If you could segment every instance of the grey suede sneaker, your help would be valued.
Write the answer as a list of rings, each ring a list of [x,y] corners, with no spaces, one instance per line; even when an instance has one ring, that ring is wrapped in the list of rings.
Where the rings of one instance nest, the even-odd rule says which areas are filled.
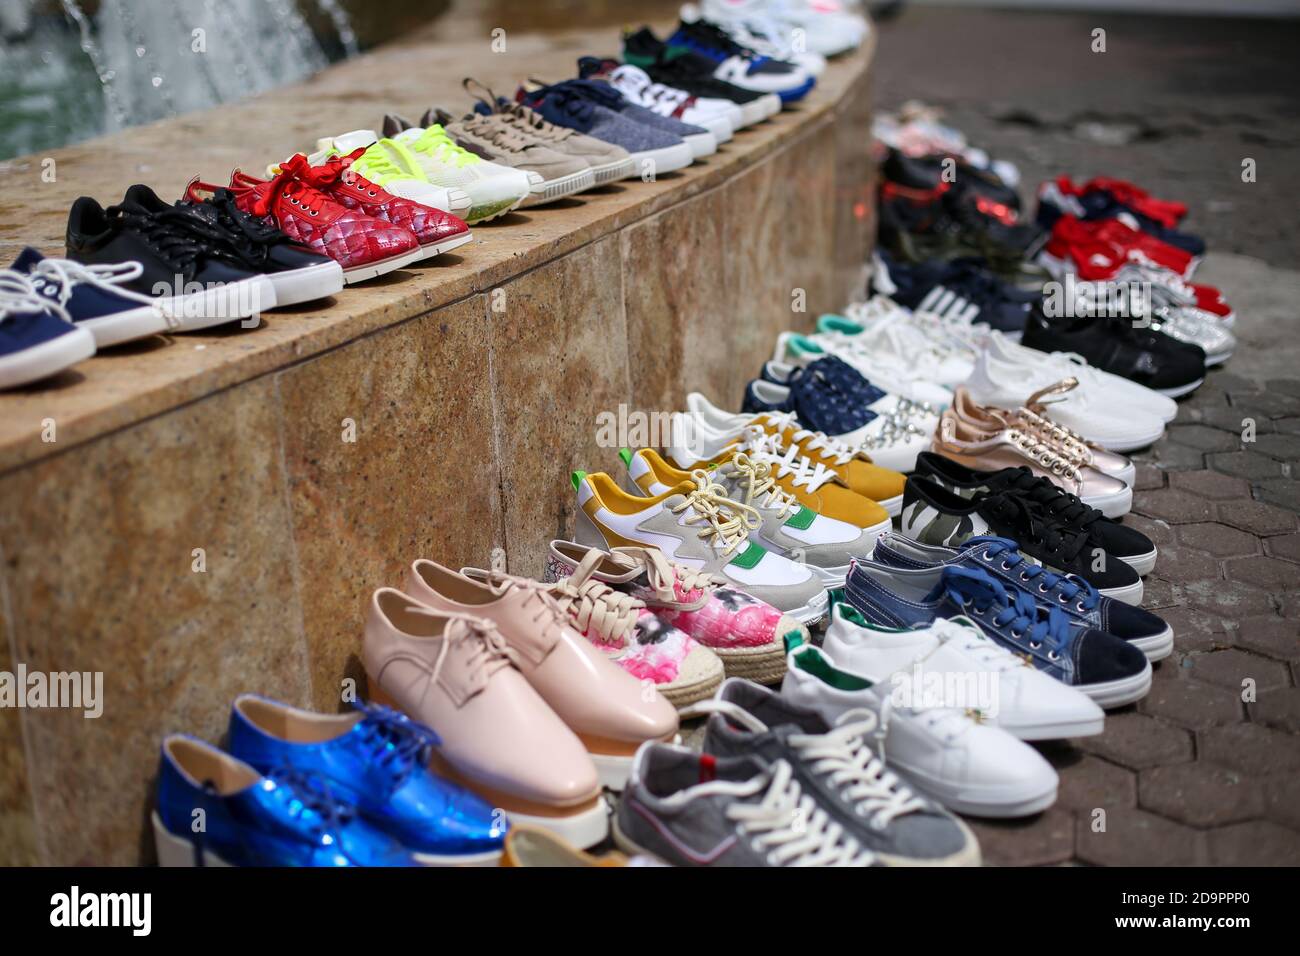
[[[611,827],[614,841],[625,853],[649,855],[676,866],[791,867],[868,867],[878,861],[854,839],[802,790],[789,763],[781,759],[768,766],[749,756],[718,758],[673,745],[648,743],[638,749],[627,785]]]
[[[725,681],[712,700],[698,703],[684,711],[684,715],[709,714],[703,749],[721,760],[746,755],[768,766],[781,762],[789,764],[801,787],[862,845],[874,853],[885,866],[979,866],[980,852],[975,836],[960,820],[935,803],[914,793],[873,754],[863,739],[877,727],[873,712],[849,713],[834,729],[817,713],[789,702],[773,691],[743,679],[732,678]]]

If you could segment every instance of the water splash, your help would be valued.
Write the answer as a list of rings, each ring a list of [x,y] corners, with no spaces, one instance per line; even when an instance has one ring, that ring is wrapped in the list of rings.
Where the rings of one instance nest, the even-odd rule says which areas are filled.
[[[338,0],[316,0],[317,6],[331,21],[347,56],[351,57],[359,53],[359,46],[356,34],[352,27],[350,19]]]

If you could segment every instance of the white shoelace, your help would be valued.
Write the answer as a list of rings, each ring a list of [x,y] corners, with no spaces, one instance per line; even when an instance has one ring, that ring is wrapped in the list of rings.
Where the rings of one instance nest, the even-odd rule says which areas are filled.
[[[71,317],[63,305],[38,293],[27,274],[7,269],[0,269],[0,321],[19,314],[52,312],[65,321],[71,322]]]
[[[792,485],[802,487],[811,493],[828,483],[837,480],[837,475],[824,465],[815,462],[803,455],[798,445],[792,443],[787,449],[783,445],[781,432],[769,433],[759,426],[749,426],[744,431],[741,446],[751,458],[767,465],[774,473],[776,478],[791,476]]]
[[[46,258],[37,263],[31,275],[33,289],[51,288],[61,306],[66,308],[77,284],[87,284],[119,297],[131,300],[157,309],[171,329],[179,327],[180,319],[154,299],[146,295],[124,288],[125,284],[139,277],[144,267],[138,262],[132,261],[114,264],[99,264],[89,265],[66,259]]]
[[[977,628],[960,624],[947,619],[937,619],[931,626],[931,631],[939,636],[942,645],[950,644],[981,663],[992,666],[999,671],[1003,671],[1032,666],[1025,660],[993,641],[984,637]]]

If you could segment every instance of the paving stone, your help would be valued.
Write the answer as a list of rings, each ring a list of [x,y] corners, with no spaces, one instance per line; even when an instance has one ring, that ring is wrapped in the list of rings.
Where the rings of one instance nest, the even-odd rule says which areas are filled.
[[[1053,865],[1066,862],[1074,856],[1075,817],[1070,811],[1058,806],[1034,817],[1021,821],[966,820],[979,840],[984,862],[989,865],[1006,866],[1034,866]]]
[[[1263,540],[1266,553],[1295,562],[1300,563],[1300,533],[1293,533],[1273,536]]]
[[[1274,534],[1296,530],[1297,526],[1297,517],[1295,513],[1261,502],[1251,501],[1223,503],[1219,507],[1219,520],[1240,529],[1262,535]]]
[[[1172,524],[1181,524],[1211,520],[1213,516],[1213,507],[1211,503],[1185,491],[1170,488],[1146,492],[1141,492],[1134,495],[1133,510],[1147,516],[1162,519]]]
[[[1079,815],[1076,825],[1076,854],[1081,861],[1098,865],[1123,866],[1188,866],[1200,864],[1205,858],[1204,834],[1181,824],[1139,809],[1117,809],[1106,813],[1104,833],[1093,831],[1093,816]]]
[[[1244,581],[1273,591],[1300,587],[1300,565],[1277,558],[1259,555],[1255,556],[1230,559],[1223,563],[1228,579]]]
[[[1300,414],[1300,398],[1276,392],[1272,392],[1238,393],[1229,390],[1229,396],[1233,407],[1241,410],[1244,416],[1263,418],[1276,418]]]
[[[1153,464],[1142,462],[1135,464],[1135,479],[1133,487],[1135,491],[1143,491],[1164,488],[1166,475],[1163,471]]]
[[[1289,417],[1276,420],[1270,423],[1271,427],[1277,431],[1285,434],[1296,435],[1300,435],[1300,417]]]
[[[1185,445],[1177,444],[1162,438],[1148,453],[1152,460],[1166,471],[1183,470],[1200,470],[1206,468],[1205,452]]]
[[[1280,608],[1280,613],[1285,617],[1296,619],[1300,619],[1300,592],[1291,592],[1281,597]]]
[[[1231,639],[1224,621],[1216,615],[1187,606],[1178,606],[1161,610],[1160,615],[1173,629],[1176,651],[1188,652],[1209,650],[1214,648],[1231,646]]]
[[[1209,470],[1199,471],[1175,472],[1169,475],[1169,486],[1190,492],[1200,497],[1215,500],[1248,499],[1250,495],[1250,486],[1246,480]]]
[[[1221,826],[1258,818],[1264,814],[1266,797],[1262,782],[1229,769],[1198,762],[1185,764],[1142,771],[1138,776],[1138,800],[1140,807],[1176,821],[1199,827]]]
[[[1082,749],[1119,765],[1136,770],[1185,762],[1193,758],[1192,736],[1188,731],[1133,711],[1108,714],[1104,732],[1100,735],[1080,740],[1079,745]]]
[[[1086,815],[1096,808],[1135,807],[1137,798],[1137,778],[1133,771],[1090,755],[1086,754],[1068,767],[1057,767],[1060,777],[1057,805]]]
[[[1239,435],[1219,430],[1203,424],[1182,424],[1169,427],[1164,440],[1195,449],[1201,452],[1223,452],[1237,450],[1241,445],[1241,439]]]
[[[1265,816],[1269,819],[1300,832],[1300,774],[1279,774],[1264,778]]]
[[[1278,379],[1269,379],[1265,384],[1266,389],[1271,392],[1279,392],[1296,397],[1300,397],[1300,379]]]
[[[1202,759],[1250,775],[1260,775],[1300,771],[1300,738],[1268,727],[1251,723],[1240,723],[1206,731],[1200,734],[1198,751]]]
[[[1247,533],[1217,522],[1207,522],[1179,526],[1176,530],[1177,538],[1181,543],[1219,557],[1238,555],[1253,555],[1259,552],[1258,539]],[[1162,568],[1165,552],[1162,548],[1157,560],[1157,569]]]
[[[1233,644],[1281,661],[1300,661],[1300,623],[1274,615],[1247,618],[1237,622],[1230,635]]]
[[[1181,680],[1154,681],[1150,693],[1137,704],[1141,713],[1162,718],[1172,723],[1194,730],[1204,730],[1241,721],[1244,715],[1239,688],[1226,688],[1197,680],[1196,667],[1191,667]]]
[[[1239,619],[1246,616],[1266,614],[1273,610],[1273,604],[1266,591],[1241,581],[1200,581],[1178,586],[1178,593],[1191,605],[1229,619]]]
[[[1207,459],[1209,467],[1217,471],[1255,481],[1271,478],[1280,477],[1284,474],[1284,465],[1261,453],[1253,451],[1239,451],[1226,453],[1210,454]]]
[[[1164,520],[1150,518],[1137,514],[1131,513],[1123,518],[1123,524],[1143,534],[1159,547],[1172,543],[1174,539],[1174,527]]]
[[[1290,684],[1286,666],[1282,663],[1234,648],[1192,655],[1189,677],[1226,689],[1240,695],[1243,690],[1243,681],[1250,679],[1261,694],[1265,688],[1282,688]]]
[[[1254,450],[1268,455],[1273,458],[1283,461],[1300,461],[1300,436],[1293,435],[1275,434],[1259,435],[1257,432],[1257,438],[1254,444]]]
[[[1300,480],[1293,478],[1267,479],[1256,486],[1255,495],[1257,499],[1293,511],[1300,511]]]
[[[1219,866],[1295,866],[1300,864],[1300,834],[1267,821],[1254,821],[1237,824],[1212,831],[1206,835],[1209,864]]]
[[[1156,577],[1147,577],[1144,583],[1144,592],[1141,604],[1143,608],[1154,611],[1158,611],[1176,605],[1179,600],[1174,587],[1170,582]]]
[[[1290,687],[1259,689],[1256,701],[1247,705],[1251,720],[1257,723],[1293,734],[1300,734],[1300,689]]]
[[[1160,547],[1153,575],[1167,581],[1181,583],[1202,580],[1218,580],[1222,578],[1222,571],[1216,558],[1211,554],[1193,547],[1177,547]],[[1148,592],[1152,583],[1148,579]]]
[[[1244,416],[1240,410],[1226,405],[1216,405],[1200,411],[1199,415],[1193,419],[1215,428],[1236,435],[1239,441],[1245,427],[1243,420]],[[1268,418],[1257,418],[1256,423],[1256,435],[1270,433],[1275,426]]]
[[[1210,384],[1226,393],[1237,394],[1248,397],[1259,391],[1261,386],[1256,380],[1227,371],[1219,367],[1208,375],[1206,384]],[[1202,390],[1198,389],[1196,394],[1199,395]]]

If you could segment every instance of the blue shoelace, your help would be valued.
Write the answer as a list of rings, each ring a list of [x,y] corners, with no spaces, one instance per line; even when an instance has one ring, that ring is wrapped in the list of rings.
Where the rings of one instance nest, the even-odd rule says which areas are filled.
[[[990,558],[1001,557],[1004,570],[1010,571],[1020,566],[1020,572],[1028,583],[1037,583],[1042,593],[1054,594],[1065,603],[1077,600],[1081,610],[1091,611],[1098,605],[1100,598],[1098,590],[1084,579],[1076,575],[1060,575],[1028,560],[1019,552],[1017,543],[1011,540],[994,536],[978,536],[968,540],[962,549],[974,550],[981,547]]]
[[[947,597],[963,608],[971,607],[981,615],[996,608],[992,623],[999,628],[1009,629],[1012,637],[1017,640],[1027,637],[1032,649],[1047,643],[1051,647],[1053,656],[1060,656],[1069,640],[1071,627],[1070,619],[1057,608],[1041,609],[1029,594],[1022,591],[1010,592],[999,582],[982,570],[948,567],[943,572],[941,584]]]

